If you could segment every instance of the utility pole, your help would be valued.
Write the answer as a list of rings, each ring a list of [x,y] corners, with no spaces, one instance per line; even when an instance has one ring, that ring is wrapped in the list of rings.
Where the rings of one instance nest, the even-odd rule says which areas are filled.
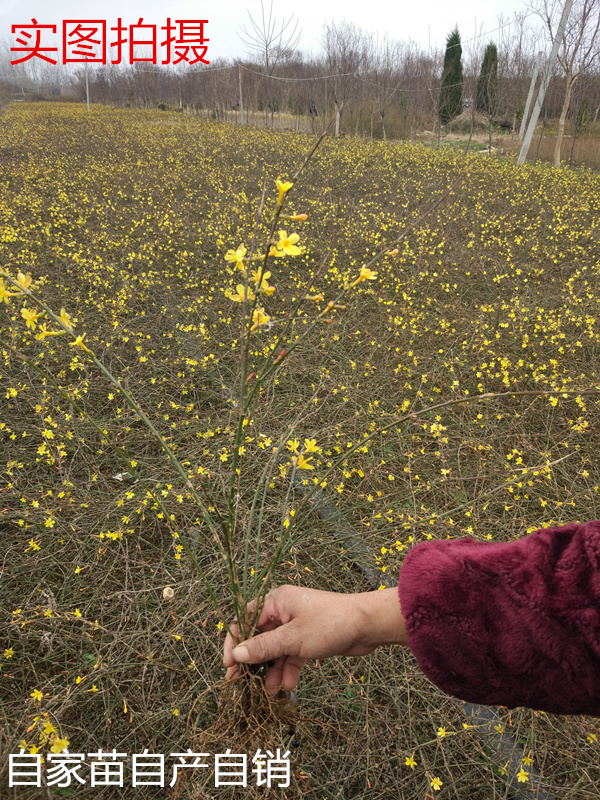
[[[241,125],[244,125],[244,115],[243,102],[242,85],[241,68],[239,65],[238,68],[239,94],[240,116],[240,121]]]
[[[535,85],[540,72],[543,55],[543,51],[538,51],[529,91],[519,131],[519,140],[522,142],[525,131],[527,121],[529,117],[529,113],[534,92]]]
[[[566,0],[562,15],[557,30],[550,55],[545,65],[540,88],[518,159],[518,164],[523,164],[526,158],[544,99],[550,78],[550,69],[554,65],[560,45],[573,4],[573,0]]]

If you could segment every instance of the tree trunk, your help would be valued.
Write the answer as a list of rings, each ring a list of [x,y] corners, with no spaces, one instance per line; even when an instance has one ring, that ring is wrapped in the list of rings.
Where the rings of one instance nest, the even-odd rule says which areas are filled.
[[[561,157],[561,149],[564,136],[565,123],[567,114],[571,99],[572,89],[576,79],[572,76],[572,72],[569,70],[566,77],[566,85],[564,101],[558,125],[557,138],[554,155],[554,167],[560,167]]]
[[[336,98],[335,103],[335,111],[336,115],[335,128],[335,135],[337,138],[340,134],[341,120],[342,109],[343,111],[344,100],[340,104]]]

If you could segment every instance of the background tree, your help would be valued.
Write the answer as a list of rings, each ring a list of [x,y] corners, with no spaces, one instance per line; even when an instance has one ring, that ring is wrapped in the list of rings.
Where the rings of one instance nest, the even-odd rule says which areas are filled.
[[[251,25],[250,29],[242,28],[242,33],[237,34],[248,49],[250,55],[258,57],[267,75],[264,80],[267,99],[265,106],[266,113],[271,115],[271,126],[273,126],[273,119],[275,111],[279,106],[276,87],[277,82],[271,78],[278,64],[292,58],[300,40],[301,33],[298,29],[298,20],[294,21],[294,14],[279,24],[277,18],[273,16],[273,0],[271,2],[267,13],[265,9],[264,0],[261,0],[261,17],[256,21],[248,11]]]
[[[459,30],[457,26],[447,38],[438,108],[439,123],[445,124],[462,112],[462,86],[463,82],[462,59],[462,49]]]
[[[374,104],[377,110],[381,125],[381,134],[383,141],[387,140],[385,124],[385,117],[395,96],[398,92],[401,84],[400,74],[401,54],[401,47],[399,42],[394,41],[390,42],[386,36],[381,40],[371,38],[366,47],[366,62],[369,66],[368,79],[370,81]]]
[[[486,113],[491,117],[495,114],[497,103],[498,75],[498,52],[495,43],[490,43],[486,48],[477,85],[476,100],[476,110]]]
[[[250,29],[242,28],[242,33],[237,34],[248,49],[250,54],[258,57],[270,75],[278,62],[289,56],[296,48],[299,42],[301,33],[298,29],[298,21],[293,20],[293,14],[278,25],[277,17],[273,17],[273,1],[271,1],[268,12],[266,12],[263,0],[261,0],[261,17],[256,21],[248,11],[251,25]]]
[[[597,41],[600,30],[600,0],[575,0],[563,35],[558,57],[559,63],[565,75],[564,97],[558,124],[556,145],[554,155],[554,165],[559,168],[561,159],[561,149],[564,136],[565,123],[574,86],[584,71],[589,68],[599,55]],[[563,3],[550,0],[546,1],[540,13],[552,38],[556,30]]]
[[[570,150],[569,165],[571,168],[573,160],[575,144],[578,137],[586,134],[589,130],[590,124],[592,120],[591,113],[591,109],[588,98],[584,97],[578,104],[574,123],[574,127]]]
[[[584,98],[579,104],[576,116],[575,129],[577,133],[586,132],[589,127],[591,120],[591,110],[589,102],[587,98]]]
[[[356,94],[357,82],[363,64],[366,47],[366,37],[362,30],[350,22],[344,21],[338,22],[325,23],[323,36],[321,41],[325,54],[327,69],[330,76],[327,81],[327,89],[332,92],[335,111],[335,136],[340,135],[341,125],[341,118],[345,103],[351,94]]]

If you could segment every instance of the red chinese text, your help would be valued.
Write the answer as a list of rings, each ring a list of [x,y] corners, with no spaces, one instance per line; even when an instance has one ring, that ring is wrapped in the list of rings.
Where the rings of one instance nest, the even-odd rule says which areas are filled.
[[[62,64],[79,63],[115,64],[145,62],[164,65],[184,63],[191,65],[199,63],[207,65],[211,62],[206,58],[209,40],[205,30],[208,20],[172,19],[168,17],[164,26],[147,23],[140,17],[136,23],[126,25],[119,16],[115,25],[108,28],[106,20],[62,20]],[[57,26],[52,24],[40,24],[33,17],[30,23],[11,26],[12,33],[16,35],[15,46],[11,47],[11,52],[21,56],[10,62],[14,65],[38,58],[52,64],[58,64],[58,59],[50,57],[50,53],[58,54],[59,48],[51,45],[57,33]]]

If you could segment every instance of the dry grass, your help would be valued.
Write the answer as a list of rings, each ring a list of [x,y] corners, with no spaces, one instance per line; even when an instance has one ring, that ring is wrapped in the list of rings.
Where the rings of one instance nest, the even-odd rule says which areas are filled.
[[[266,390],[246,440],[237,513],[246,520],[257,476],[272,444],[301,411],[294,435],[317,439],[324,452],[314,461],[319,477],[338,456],[349,453],[328,479],[326,491],[343,519],[370,549],[381,575],[396,575],[414,542],[456,535],[505,542],[540,527],[598,517],[598,403],[592,399],[519,397],[457,405],[408,421],[353,451],[366,433],[404,411],[487,392],[598,386],[599,179],[588,172],[574,173],[404,145],[328,140],[311,164],[289,210],[308,212],[301,258],[274,266],[269,314],[284,312],[327,252],[331,270],[318,286],[328,297],[380,246],[391,240],[462,174],[460,188],[404,241],[399,256],[380,263],[378,279],[291,356]],[[411,653],[386,647],[370,657],[307,664],[299,690],[299,708],[292,721],[266,715],[269,703],[256,679],[223,706],[222,621],[234,615],[222,563],[189,495],[169,471],[164,456],[126,406],[79,352],[60,339],[35,340],[14,303],[2,305],[2,576],[0,580],[2,796],[14,800],[69,797],[69,789],[7,789],[7,755],[42,743],[45,720],[78,752],[175,753],[191,748],[250,747],[269,720],[271,749],[291,750],[292,786],[270,794],[290,798],[474,797],[495,800],[507,796],[505,766],[484,744],[459,705],[426,680]],[[141,402],[182,461],[221,501],[231,460],[239,361],[239,323],[222,289],[233,282],[223,252],[248,239],[264,177],[290,176],[312,139],[212,124],[168,114],[46,106],[8,110],[0,120],[5,178],[0,190],[1,263],[47,278],[40,290],[55,309],[65,306],[88,342]],[[499,717],[557,798],[595,798],[600,780],[597,719],[498,709]],[[351,592],[369,588],[348,551],[332,534],[331,523],[299,512],[293,546],[276,570],[275,580]],[[211,770],[199,770],[172,788],[132,787],[128,767],[123,797],[246,798],[251,789],[215,787]],[[290,474],[282,460],[266,498],[259,569],[275,552]],[[187,534],[195,556],[219,595],[224,619],[219,619],[188,559],[178,551],[176,533]],[[137,461],[138,481],[114,479],[127,470],[111,443]],[[250,360],[257,365],[279,328],[258,335]],[[77,798],[114,798],[114,788],[78,787]],[[52,375],[82,411],[59,394],[33,364]],[[233,389],[229,396],[215,384],[215,374]],[[8,343],[30,360],[16,359]],[[304,329],[299,318],[290,341]]]

